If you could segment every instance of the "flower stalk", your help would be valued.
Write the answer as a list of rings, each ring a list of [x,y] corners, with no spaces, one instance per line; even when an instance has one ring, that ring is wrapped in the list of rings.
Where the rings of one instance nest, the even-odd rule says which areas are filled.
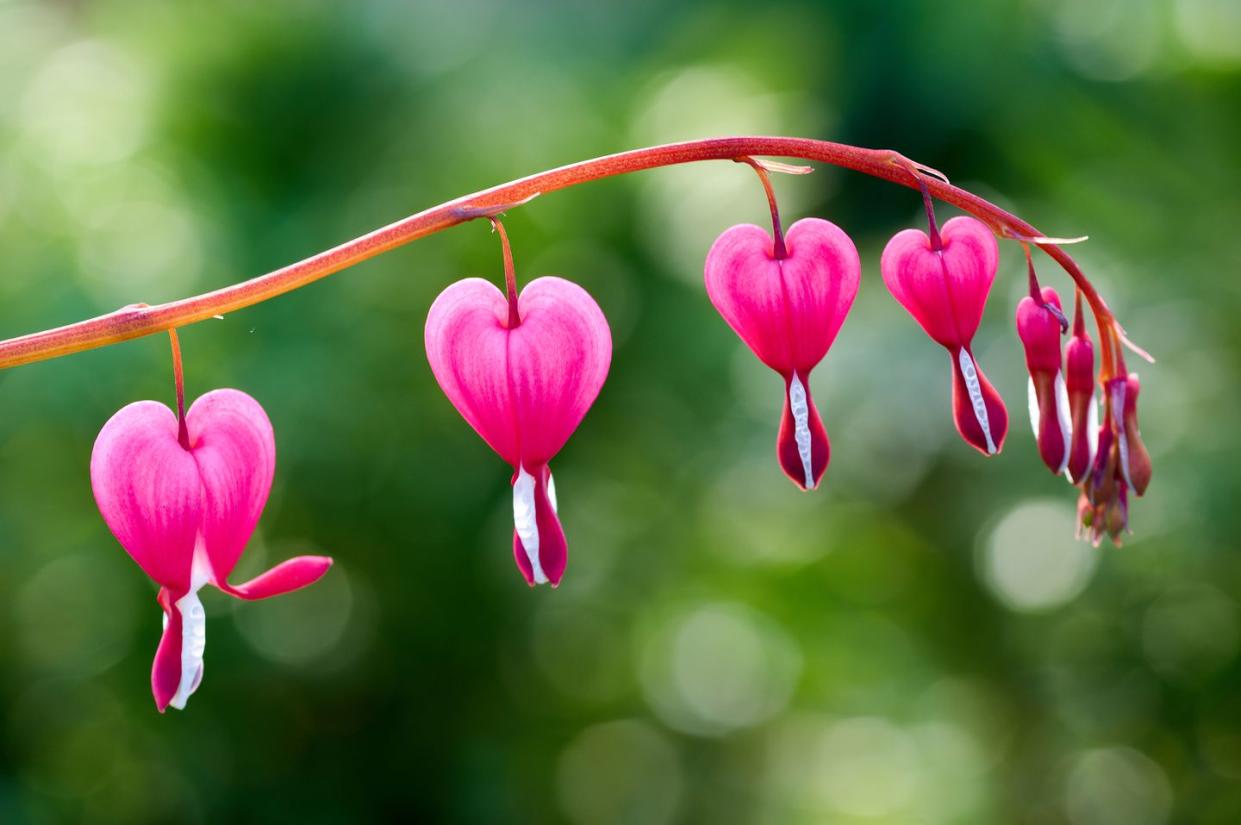
[[[1069,274],[1096,316],[1100,332],[1104,378],[1115,375],[1113,352],[1119,340],[1113,315],[1072,257],[1029,223],[977,195],[948,183],[895,151],[861,148],[833,142],[791,137],[725,137],[649,147],[591,159],[531,175],[443,203],[273,272],[207,293],[155,306],[132,305],[96,318],[0,342],[0,369],[41,361],[141,337],[224,315],[278,296],[410,242],[534,196],[604,178],[678,164],[756,156],[783,157],[830,164],[919,190],[925,187],[929,196],[958,207],[982,221],[1003,238],[1030,239]]]

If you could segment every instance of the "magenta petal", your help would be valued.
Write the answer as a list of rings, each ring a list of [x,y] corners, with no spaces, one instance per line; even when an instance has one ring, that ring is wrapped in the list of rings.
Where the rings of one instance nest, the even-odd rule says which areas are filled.
[[[601,389],[608,372],[611,356],[611,336],[605,317],[591,296],[578,285],[558,277],[541,277],[527,285],[519,297],[520,326],[510,332],[509,368],[513,407],[521,442],[521,459],[527,467],[546,463],[557,453],[580,423]]]
[[[771,235],[760,227],[748,224],[731,227],[718,237],[708,254],[705,267],[705,282],[709,298],[728,324],[765,365],[787,376],[796,369],[805,380],[812,368],[825,356],[844,321],[856,295],[860,278],[860,260],[855,247],[843,230],[828,221],[810,217],[793,224],[786,236],[787,257],[775,259]]]
[[[455,408],[494,451],[512,465],[518,462],[518,436],[512,417],[507,368],[508,354],[507,303],[504,295],[492,283],[480,278],[467,278],[451,285],[438,296],[429,311],[424,334],[425,350],[436,380]]]
[[[468,422],[503,459],[513,466],[544,464],[558,452],[581,421],[603,385],[611,360],[611,335],[601,309],[584,289],[564,279],[550,276],[531,281],[519,295],[520,325],[507,329],[507,303],[503,294],[486,280],[471,278],[452,284],[435,300],[428,315],[425,334],[426,351],[435,377],[448,398]]]
[[[245,583],[235,586],[222,581],[217,584],[221,590],[236,597],[248,600],[262,599],[290,592],[306,586],[318,580],[331,566],[333,562],[332,558],[321,556],[299,556],[283,562]]]
[[[194,548],[202,520],[203,494],[195,459],[177,443],[178,426],[176,416],[165,406],[153,401],[139,401],[122,408],[103,426],[92,451],[90,472],[93,492],[102,516],[115,537],[146,574],[165,587],[181,591],[189,590]]]
[[[196,400],[186,415],[193,457],[197,464],[204,493],[203,534],[215,584],[223,582],[231,572],[252,534],[268,498],[275,469],[275,446],[273,429],[262,407],[249,395],[235,389],[219,389],[207,393]]]
[[[930,238],[921,230],[909,229],[897,233],[886,246],[881,258],[881,273],[890,292],[936,342],[949,349],[968,345],[980,323],[985,303],[998,267],[998,246],[994,234],[981,222],[971,217],[961,216],[950,219],[941,230],[942,250],[932,250]]]
[[[153,661],[151,679],[153,694],[158,711],[164,712],[176,694],[182,678],[182,650],[183,630],[182,615],[174,603],[183,593],[172,593],[166,588],[162,588],[159,595],[159,602],[164,609],[167,620]]]

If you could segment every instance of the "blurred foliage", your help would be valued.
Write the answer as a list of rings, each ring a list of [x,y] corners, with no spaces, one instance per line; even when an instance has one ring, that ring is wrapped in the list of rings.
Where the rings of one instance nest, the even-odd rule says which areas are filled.
[[[0,373],[0,821],[763,823],[1233,823],[1241,821],[1238,500],[1241,213],[1241,13],[1233,0],[989,0],[983,3],[498,2],[0,3],[0,335],[18,335],[140,302],[159,303],[268,271],[450,197],[555,165],[651,142],[732,133],[797,134],[902,150],[1058,235],[1090,234],[1075,251],[1134,337],[1161,359],[1142,369],[1144,434],[1156,460],[1155,484],[1133,510],[1134,534],[1121,551],[1072,543],[1073,490],[1043,470],[1023,418],[1026,375],[1010,318],[1024,286],[1020,250],[1009,244],[975,353],[1008,402],[1014,423],[1003,456],[987,462],[957,440],[948,413],[948,364],[879,284],[878,257],[887,236],[919,219],[910,191],[834,169],[777,181],[787,218],[822,214],[854,235],[865,263],[860,300],[813,384],[835,448],[823,490],[803,496],[781,476],[772,453],[781,389],[718,319],[701,290],[701,263],[711,239],[732,222],[763,220],[765,205],[750,171],[725,163],[643,173],[539,198],[509,218],[520,279],[557,272],[582,282],[604,306],[617,338],[612,374],[598,402],[554,466],[571,557],[562,588],[527,590],[511,561],[509,472],[439,394],[422,353],[422,320],[437,291],[463,275],[499,276],[498,244],[481,223],[439,234],[291,295],[182,332],[190,395],[233,385],[260,399],[277,428],[277,486],[238,575],[301,551],[331,552],[339,563],[315,588],[268,603],[238,605],[211,592],[206,682],[184,713],[156,714],[147,687],[160,621],[153,588],[107,533],[91,499],[86,468],[94,435],[115,409],[137,398],[172,399],[166,338],[155,337]],[[1042,261],[1044,281],[1067,293],[1066,278]]]

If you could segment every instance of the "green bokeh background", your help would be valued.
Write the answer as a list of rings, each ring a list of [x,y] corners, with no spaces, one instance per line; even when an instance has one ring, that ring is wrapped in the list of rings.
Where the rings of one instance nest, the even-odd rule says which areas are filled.
[[[276,427],[279,460],[274,491],[238,577],[300,552],[330,552],[338,565],[311,590],[248,605],[208,592],[207,676],[185,712],[155,713],[147,684],[161,619],[153,587],[105,530],[86,473],[93,438],[113,411],[135,399],[172,400],[167,341],[163,335],[0,373],[0,822],[19,822],[954,823],[1233,823],[1241,821],[1241,555],[1237,554],[1241,87],[1241,7],[1231,0],[995,0],[971,3],[374,2],[0,3],[0,336],[14,336],[143,302],[163,302],[269,271],[435,203],[544,168],[643,144],[725,134],[793,134],[901,150],[1058,235],[1091,235],[1075,252],[1134,337],[1161,359],[1141,369],[1143,426],[1156,474],[1122,550],[1072,542],[1073,490],[1041,467],[1025,419],[1025,373],[1011,318],[1025,278],[1019,248],[1009,243],[974,352],[1008,402],[1012,424],[1003,456],[986,461],[958,440],[948,413],[948,364],[880,285],[878,255],[893,231],[918,223],[919,200],[909,190],[830,168],[776,182],[787,218],[824,215],[852,234],[863,257],[863,287],[848,323],[812,382],[835,449],[823,489],[802,495],[780,475],[772,450],[782,388],[715,315],[701,288],[701,260],[717,232],[766,213],[753,173],[728,162],[649,172],[545,196],[509,216],[520,280],[556,272],[583,283],[607,312],[616,341],[611,376],[594,408],[554,465],[571,560],[560,590],[528,590],[511,561],[509,473],[438,392],[422,352],[422,321],[435,294],[462,275],[499,276],[498,244],[481,223],[438,234],[295,293],[182,331],[189,396],[230,385],[259,398]],[[1043,279],[1067,295],[1069,282],[1044,259]]]

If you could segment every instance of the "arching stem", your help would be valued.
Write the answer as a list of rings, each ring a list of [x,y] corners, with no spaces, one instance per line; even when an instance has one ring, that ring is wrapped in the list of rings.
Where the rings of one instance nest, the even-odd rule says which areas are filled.
[[[1111,363],[1113,317],[1089,280],[1071,256],[1032,225],[983,198],[937,178],[909,172],[920,167],[896,151],[859,148],[838,143],[803,138],[759,136],[714,138],[638,149],[588,160],[525,177],[441,204],[273,272],[207,293],[155,306],[132,305],[104,316],[0,342],[0,369],[7,368],[100,347],[213,318],[268,300],[419,238],[438,232],[501,206],[590,181],[665,166],[711,160],[732,160],[746,156],[784,157],[825,163],[853,170],[911,188],[927,190],[927,195],[955,206],[987,223],[1000,237],[1030,239],[1069,274],[1089,304],[1101,329],[1105,369]]]

